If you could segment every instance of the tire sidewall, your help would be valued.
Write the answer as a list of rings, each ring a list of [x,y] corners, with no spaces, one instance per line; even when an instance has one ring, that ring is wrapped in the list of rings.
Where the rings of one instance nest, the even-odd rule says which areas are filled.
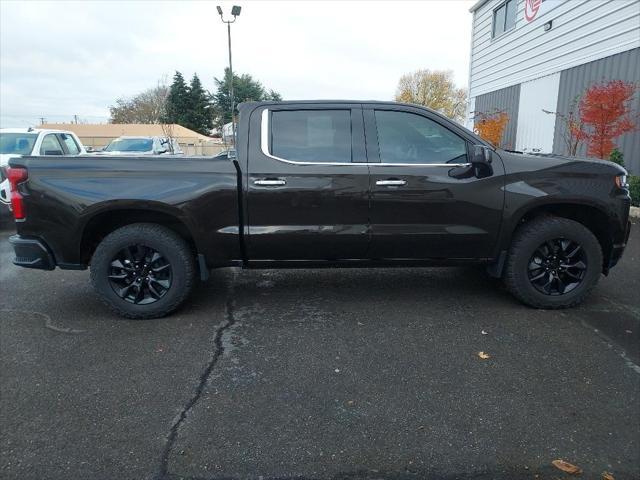
[[[183,252],[176,248],[175,243],[176,239],[168,237],[160,232],[154,231],[145,232],[144,226],[137,229],[124,227],[106,237],[97,248],[91,263],[91,277],[94,287],[106,302],[113,308],[120,312],[133,317],[152,317],[161,316],[167,313],[183,294],[187,287],[187,280],[189,273]],[[108,279],[111,262],[118,252],[124,248],[137,244],[144,245],[152,248],[165,257],[171,266],[172,282],[167,292],[158,300],[150,304],[138,305],[127,301],[119,297],[113,289]]]
[[[533,303],[548,306],[549,308],[566,306],[580,301],[583,296],[597,283],[602,271],[602,253],[597,239],[584,227],[576,222],[566,220],[559,222],[540,223],[535,234],[529,235],[518,245],[519,249],[514,258],[513,267],[518,288],[525,296],[533,300]],[[560,238],[565,239],[579,243],[586,254],[587,270],[581,283],[569,293],[555,296],[544,294],[536,289],[529,280],[528,271],[529,262],[536,249],[547,241]]]

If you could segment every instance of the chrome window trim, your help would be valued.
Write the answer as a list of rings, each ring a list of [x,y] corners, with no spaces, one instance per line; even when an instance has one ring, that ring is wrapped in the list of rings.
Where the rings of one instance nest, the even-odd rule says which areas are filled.
[[[269,139],[268,135],[269,129],[269,109],[265,108],[262,112],[261,123],[261,148],[263,155],[275,160],[288,164],[304,166],[318,165],[339,166],[370,166],[387,167],[391,166],[412,167],[447,167],[451,168],[471,166],[471,163],[442,163],[438,164],[434,163],[386,163],[364,162],[315,162],[293,161],[272,155],[269,150]]]

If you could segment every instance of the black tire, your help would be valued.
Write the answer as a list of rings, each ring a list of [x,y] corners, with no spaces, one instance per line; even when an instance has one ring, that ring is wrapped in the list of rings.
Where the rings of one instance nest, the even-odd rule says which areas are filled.
[[[168,228],[155,224],[138,223],[122,227],[107,235],[100,243],[96,249],[91,260],[91,280],[94,288],[104,303],[121,316],[132,319],[146,319],[162,317],[176,310],[188,296],[194,284],[195,272],[194,256],[186,242],[177,234]],[[134,257],[140,256],[140,263],[148,261],[149,268],[145,262],[145,273],[135,273],[134,269],[126,267],[122,262],[116,265],[123,265],[123,269],[114,271],[114,264],[123,252],[133,253]],[[129,284],[130,280],[134,283],[145,282],[144,277],[130,278],[130,274],[134,277],[146,275],[147,283],[155,282],[155,288],[147,287],[146,294],[150,289],[156,294],[148,296],[148,303],[135,303],[141,286]],[[152,268],[152,261],[146,260],[144,251],[159,255],[156,269]],[[162,270],[158,275],[164,275],[166,279],[148,279],[155,274],[151,271]],[[129,293],[124,297],[120,295],[125,290]],[[120,273],[128,276],[122,281]],[[169,286],[160,286],[160,281]],[[117,285],[113,282],[128,282]],[[122,289],[117,287],[124,285]],[[146,295],[142,301],[146,301]]]
[[[518,300],[531,307],[545,309],[559,309],[572,307],[582,302],[596,285],[602,272],[603,257],[600,243],[591,231],[580,223],[569,219],[550,216],[542,216],[522,225],[515,233],[505,268],[504,280],[507,288]],[[567,242],[575,242],[567,250],[573,250],[575,244],[580,246],[580,270],[572,270],[572,279],[576,274],[581,277],[577,284],[572,286],[572,290],[563,292],[566,286],[554,277],[558,272],[554,266],[535,266],[548,258],[540,259],[538,252],[550,252],[550,256],[555,254],[552,247]],[[540,284],[547,282],[553,277],[557,287],[548,287],[556,293],[544,293]],[[569,260],[556,260],[565,270]],[[545,276],[540,280],[534,281],[540,274]],[[554,271],[547,272],[548,268]]]

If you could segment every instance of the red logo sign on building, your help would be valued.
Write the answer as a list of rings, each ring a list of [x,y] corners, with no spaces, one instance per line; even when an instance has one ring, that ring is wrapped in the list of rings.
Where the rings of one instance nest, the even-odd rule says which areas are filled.
[[[525,5],[524,14],[527,21],[530,22],[534,20],[539,10],[543,0],[525,0]]]

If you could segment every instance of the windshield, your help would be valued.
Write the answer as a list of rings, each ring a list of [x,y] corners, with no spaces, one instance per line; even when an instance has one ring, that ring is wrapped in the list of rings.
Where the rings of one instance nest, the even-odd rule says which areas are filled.
[[[28,155],[31,153],[37,137],[37,133],[0,133],[0,154],[11,154]]]
[[[138,152],[146,152],[152,150],[153,143],[152,139],[137,138],[133,139],[118,139],[111,142],[104,150],[107,151]]]

